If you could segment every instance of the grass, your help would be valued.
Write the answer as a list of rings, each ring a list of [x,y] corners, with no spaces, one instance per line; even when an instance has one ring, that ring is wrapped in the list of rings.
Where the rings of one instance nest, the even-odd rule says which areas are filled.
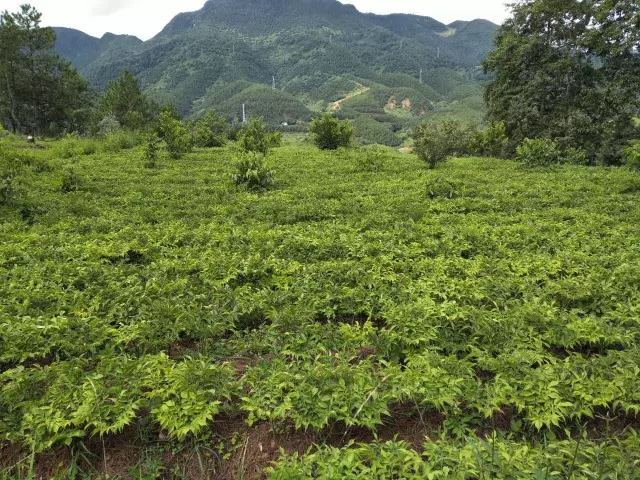
[[[47,479],[69,471],[72,458],[80,471],[117,478],[137,478],[141,471],[193,478],[260,478],[260,470],[272,465],[271,478],[311,478],[312,471],[343,472],[341,478],[402,478],[569,478],[634,478],[640,451],[637,414],[640,409],[639,371],[640,227],[637,174],[625,169],[573,167],[528,170],[508,160],[457,158],[431,172],[413,156],[391,152],[377,171],[362,171],[355,152],[318,152],[299,135],[269,154],[278,181],[274,189],[256,193],[236,188],[231,180],[233,148],[198,150],[178,161],[162,158],[157,169],[145,169],[139,147],[108,154],[100,144],[94,154],[61,159],[56,145],[29,153],[50,160],[52,169],[24,168],[17,202],[0,207],[0,372],[0,469],[7,478],[29,476],[31,445],[37,451],[33,469]],[[63,193],[60,178],[71,167],[79,187]],[[79,450],[91,461],[74,458]]]

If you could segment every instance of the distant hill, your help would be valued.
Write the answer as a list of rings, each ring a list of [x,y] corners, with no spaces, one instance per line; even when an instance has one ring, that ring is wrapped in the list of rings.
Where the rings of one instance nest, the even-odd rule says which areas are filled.
[[[140,80],[145,91],[160,102],[173,102],[184,115],[196,115],[208,108],[215,108],[229,117],[237,116],[244,102],[250,114],[264,116],[271,124],[304,122],[362,86],[367,86],[367,92],[340,103],[336,113],[347,118],[369,117],[358,122],[375,131],[373,120],[390,133],[394,143],[401,142],[407,129],[421,119],[438,112],[481,121],[484,112],[475,108],[477,104],[458,97],[452,100],[447,96],[453,89],[479,99],[477,65],[492,47],[496,25],[484,20],[446,25],[432,18],[412,15],[377,15],[360,13],[355,7],[332,0],[209,0],[200,11],[179,14],[156,36],[145,43],[134,37],[107,34],[99,40],[72,29],[58,28],[57,52],[72,61],[97,89],[102,89],[126,67]],[[275,76],[276,90],[271,88]],[[361,140],[374,141],[364,135]]]
[[[96,38],[86,34],[78,30],[61,27],[54,27],[57,36],[56,49],[58,54],[68,59],[81,71],[85,70],[91,65],[97,62],[111,62],[116,60],[119,56],[132,54],[137,47],[145,43],[137,37],[126,35],[115,35],[107,32],[102,38]]]

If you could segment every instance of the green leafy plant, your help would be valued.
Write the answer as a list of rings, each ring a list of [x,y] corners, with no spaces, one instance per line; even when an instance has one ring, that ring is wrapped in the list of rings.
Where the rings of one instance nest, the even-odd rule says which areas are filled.
[[[376,145],[366,147],[361,147],[355,154],[355,160],[359,170],[369,172],[377,172],[384,169],[389,160],[389,154],[386,148]]]
[[[144,140],[143,147],[143,157],[145,162],[144,164],[145,168],[155,168],[157,164],[159,153],[160,140],[156,133],[151,133],[146,136]]]
[[[129,438],[140,448],[125,450],[137,477],[222,475],[241,464],[252,470],[262,437],[296,441],[298,456],[275,453],[269,440],[262,448],[274,460],[272,478],[478,478],[527,478],[540,479],[635,478],[639,459],[640,439],[634,420],[640,411],[637,307],[640,297],[637,268],[640,252],[636,247],[638,174],[627,168],[586,168],[567,164],[548,173],[491,157],[480,161],[452,158],[441,172],[429,173],[416,158],[385,148],[385,174],[358,174],[356,148],[326,154],[302,138],[292,138],[274,153],[283,187],[266,195],[240,193],[229,178],[231,146],[215,155],[201,149],[154,175],[142,169],[144,147],[84,159],[76,165],[56,157],[59,140],[46,141],[48,149],[25,148],[24,138],[8,137],[0,141],[0,165],[17,169],[16,185],[26,191],[17,208],[0,206],[0,299],[0,330],[0,441],[3,445],[1,477],[15,478],[46,471],[52,454],[59,456],[57,477],[96,477],[127,468],[114,463]],[[262,154],[249,153],[237,176],[262,188],[261,172],[271,172]],[[81,194],[60,195],[59,179],[68,167],[91,183]],[[375,440],[412,437],[412,446]],[[50,162],[54,169],[34,174],[41,162]]]
[[[461,193],[462,187],[459,183],[455,183],[447,180],[440,176],[439,176],[434,180],[427,180],[425,184],[425,189],[428,196],[433,199],[436,198],[447,198],[451,199],[457,196]]]
[[[197,147],[210,148],[221,147],[225,145],[227,141],[228,127],[226,119],[215,112],[215,110],[209,110],[194,126],[194,142]]]
[[[117,119],[114,115],[107,115],[98,122],[97,127],[97,135],[100,137],[106,137],[111,134],[118,132],[121,128],[121,126]]]
[[[562,154],[557,142],[554,140],[547,138],[532,139],[526,138],[516,151],[516,159],[522,164],[527,167],[544,167],[561,163]]]
[[[60,191],[63,193],[69,193],[77,191],[81,189],[83,182],[80,177],[72,167],[69,167],[63,172],[60,184]]]
[[[507,152],[509,141],[506,131],[506,126],[504,122],[492,122],[487,129],[488,130],[475,132],[471,140],[470,150],[474,155],[492,157],[502,158],[507,156]]]
[[[273,186],[275,182],[275,171],[270,168],[265,158],[260,154],[248,152],[240,152],[234,159],[234,163],[235,173],[231,174],[231,178],[236,184],[245,186],[251,190],[267,189]]]
[[[587,166],[590,164],[590,160],[588,156],[586,151],[583,149],[572,147],[570,147],[564,150],[561,161],[564,164],[583,166]]]
[[[191,136],[187,127],[182,121],[172,118],[167,112],[163,112],[159,118],[159,132],[166,144],[169,155],[172,159],[180,159],[186,154],[192,151],[193,145]]]
[[[266,157],[271,149],[281,144],[281,134],[278,132],[269,132],[266,125],[261,119],[253,118],[246,124],[238,134],[238,138],[237,142],[239,147],[243,152],[247,153],[251,152]]]
[[[626,165],[632,168],[640,169],[640,142],[628,146],[624,151],[624,154]]]
[[[7,205],[13,203],[18,198],[19,194],[18,184],[21,167],[15,160],[8,156],[4,158],[0,158],[0,205]]]
[[[101,143],[101,148],[104,152],[111,153],[117,153],[123,150],[128,150],[133,148],[140,143],[140,139],[135,133],[128,131],[116,131],[116,132],[108,134]]]
[[[315,144],[319,149],[326,150],[335,150],[341,147],[349,147],[355,134],[355,129],[350,121],[343,120],[342,122],[329,113],[324,113],[321,117],[313,119],[309,127],[309,131]]]
[[[435,124],[424,123],[414,129],[412,136],[414,143],[414,151],[420,159],[427,163],[430,169],[434,169],[437,164],[445,162],[450,156],[467,154],[469,150],[471,132],[469,128],[455,120],[447,120],[441,123]]]
[[[57,150],[60,157],[64,159],[68,159],[79,156],[81,153],[77,136],[73,134],[67,134],[60,142]]]

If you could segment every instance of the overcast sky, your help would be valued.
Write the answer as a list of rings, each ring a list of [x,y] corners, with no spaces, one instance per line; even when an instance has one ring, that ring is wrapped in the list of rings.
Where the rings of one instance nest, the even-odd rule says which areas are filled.
[[[199,10],[204,4],[206,0],[182,0],[177,2],[168,0],[2,0],[0,8],[16,11],[21,3],[30,3],[43,13],[43,24],[50,26],[61,26],[79,29],[92,35],[100,37],[106,32],[135,35],[145,40],[150,38],[160,31],[175,15],[181,12]],[[507,17],[506,0],[340,0],[344,3],[354,4],[360,11],[380,13],[409,13],[430,16],[444,23],[449,23],[455,20],[471,20],[477,18],[484,18],[499,23]]]

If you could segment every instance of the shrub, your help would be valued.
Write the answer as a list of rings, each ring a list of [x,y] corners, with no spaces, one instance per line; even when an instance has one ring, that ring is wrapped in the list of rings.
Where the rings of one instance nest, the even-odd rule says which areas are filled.
[[[143,157],[145,161],[144,166],[147,168],[155,168],[157,164],[158,157],[159,145],[160,141],[156,133],[153,133],[146,136],[145,139],[143,149]]]
[[[568,147],[564,152],[561,158],[561,162],[566,164],[586,166],[590,164],[590,160],[585,150],[580,148]]]
[[[562,148],[557,139],[541,138],[537,139],[526,139],[516,150],[516,160],[528,167],[543,167],[553,165],[565,164],[586,166],[590,164],[590,159],[585,150],[574,147],[570,147]]]
[[[118,131],[117,132],[108,134],[105,139],[102,146],[104,152],[116,153],[122,150],[127,150],[133,148],[139,144],[139,139],[134,132]]]
[[[51,163],[48,161],[44,159],[38,159],[31,165],[33,173],[38,174],[52,172],[54,169]]]
[[[453,155],[463,155],[469,153],[469,149],[471,134],[471,130],[456,120],[447,120],[441,123],[435,124],[425,123],[416,127],[412,134],[414,142],[414,151],[420,159],[427,163],[430,169],[435,168],[437,164],[445,162],[447,158]]]
[[[329,113],[325,113],[319,118],[315,118],[310,125],[309,130],[315,144],[319,149],[326,150],[335,150],[341,147],[348,147],[351,143],[355,133],[355,129],[349,120],[340,121]]]
[[[143,114],[138,111],[129,111],[124,114],[123,119],[123,124],[128,128],[134,130],[139,130],[144,127],[145,121]]]
[[[0,158],[0,205],[9,205],[18,198],[19,194],[17,185],[18,181],[18,177],[21,170],[21,166],[15,159],[5,156],[4,158]]]
[[[459,182],[453,182],[445,179],[439,176],[434,180],[427,180],[425,184],[425,191],[427,196],[432,199],[439,198],[444,198],[451,199],[461,195],[464,186]]]
[[[625,164],[630,167],[640,169],[640,143],[635,143],[635,144],[628,146],[624,151]]]
[[[225,118],[216,113],[215,110],[210,110],[206,115],[195,124],[194,129],[194,142],[196,146],[206,148],[223,147],[227,141],[227,134],[228,126]]]
[[[471,141],[470,149],[472,153],[479,156],[496,157],[500,158],[507,156],[507,152],[509,141],[506,132],[506,127],[504,122],[490,123],[486,131],[479,131],[475,133]]]
[[[57,145],[57,147],[55,151],[57,156],[61,158],[66,159],[72,158],[80,155],[80,151],[78,139],[76,135],[72,134],[67,134]]]
[[[114,115],[110,115],[105,117],[98,123],[97,128],[97,135],[101,137],[105,137],[116,132],[120,130],[121,126],[120,124]]]
[[[238,140],[239,135],[243,128],[243,124],[236,119],[234,119],[234,121],[228,126],[227,135],[228,140],[235,142]]]
[[[98,151],[98,143],[93,139],[79,138],[74,134],[67,134],[63,139],[58,142],[55,147],[54,152],[58,157],[66,159],[72,158],[85,155],[92,155]]]
[[[234,158],[236,172],[230,176],[235,181],[236,185],[243,185],[252,190],[266,189],[272,186],[275,181],[275,171],[270,169],[264,156],[259,153],[253,152],[241,152],[238,157]]]
[[[160,132],[167,146],[168,153],[172,159],[179,159],[185,154],[191,152],[193,145],[190,133],[186,126],[182,121],[174,119],[167,112],[163,112],[160,116],[159,121],[160,127]]]
[[[240,148],[243,152],[253,152],[258,153],[266,157],[270,149],[281,145],[281,134],[278,132],[269,132],[265,123],[260,119],[251,119],[238,135],[238,141]]]
[[[82,182],[79,176],[75,172],[73,168],[69,168],[62,174],[60,189],[62,193],[68,193],[72,192],[77,191],[81,188]]]
[[[358,151],[355,158],[358,168],[362,171],[375,172],[383,170],[389,158],[388,151],[384,148],[376,145],[365,147],[361,147]]]
[[[548,166],[553,164],[557,164],[561,162],[561,152],[557,142],[548,138],[530,139],[526,138],[516,151],[516,159],[525,166],[530,167],[535,167]]]

